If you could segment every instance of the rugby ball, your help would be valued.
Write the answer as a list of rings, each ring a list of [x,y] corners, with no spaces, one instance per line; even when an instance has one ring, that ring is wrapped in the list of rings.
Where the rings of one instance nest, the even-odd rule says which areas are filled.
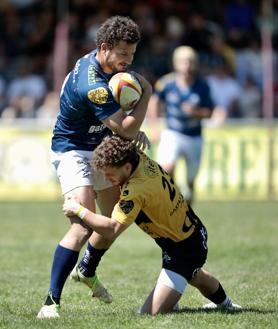
[[[142,94],[142,88],[138,80],[135,76],[130,73],[124,72],[119,72],[111,77],[108,85],[112,93],[114,98],[124,111],[128,111],[132,110],[139,100]]]

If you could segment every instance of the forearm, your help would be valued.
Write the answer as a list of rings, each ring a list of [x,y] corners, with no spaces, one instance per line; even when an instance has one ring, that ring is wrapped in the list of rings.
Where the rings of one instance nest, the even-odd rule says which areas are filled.
[[[76,215],[87,225],[99,234],[101,235],[105,238],[109,240],[114,240],[117,236],[116,228],[115,225],[115,221],[105,216],[93,213],[88,209],[80,205],[76,212]]]
[[[122,122],[122,128],[127,136],[132,139],[136,138],[137,135],[143,122],[147,112],[148,104],[150,97],[150,93],[145,92],[142,96],[140,100],[134,108],[132,112],[127,116],[126,116]]]
[[[210,118],[212,113],[212,111],[208,108],[202,107],[198,107],[200,108],[194,109],[193,114],[194,117],[197,118],[201,119]]]

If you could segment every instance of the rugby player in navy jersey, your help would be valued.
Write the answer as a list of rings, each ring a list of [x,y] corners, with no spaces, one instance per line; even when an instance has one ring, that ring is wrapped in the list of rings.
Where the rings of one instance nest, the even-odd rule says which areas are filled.
[[[139,311],[143,314],[150,314],[165,313],[177,309],[177,303],[181,297],[188,283],[198,289],[202,295],[211,301],[202,307],[206,309],[216,309],[233,311],[240,310],[241,306],[234,304],[226,294],[220,283],[213,275],[202,268],[206,261],[207,255],[207,232],[204,225],[185,201],[178,188],[169,174],[142,152],[138,151],[133,143],[117,136],[105,137],[101,144],[96,149],[93,161],[93,167],[101,170],[114,185],[122,187],[120,198],[115,206],[110,218],[98,215],[82,206],[75,198],[65,200],[63,210],[66,215],[77,215],[88,225],[108,239],[114,240],[134,222],[146,233],[151,236],[162,250],[162,269],[154,288]]]
[[[142,96],[130,115],[126,115],[114,99],[108,87],[108,82],[112,75],[120,71],[126,71],[133,60],[137,45],[140,39],[140,34],[137,24],[129,18],[120,16],[114,16],[105,21],[98,30],[96,43],[97,49],[79,59],[73,69],[67,76],[62,87],[60,98],[60,109],[54,129],[52,141],[52,162],[56,169],[64,198],[74,197],[85,207],[92,211],[96,209],[96,201],[103,215],[110,216],[113,208],[119,197],[119,188],[106,180],[102,173],[91,169],[90,163],[93,157],[93,150],[98,146],[105,136],[115,133],[136,143],[144,148],[148,143],[146,135],[139,130],[145,116],[148,102],[152,92],[151,85],[141,75],[136,74],[143,90]],[[85,283],[92,291],[92,295],[107,303],[112,302],[112,297],[97,278],[95,271],[100,259],[110,246],[112,242],[105,239],[90,228],[74,215],[70,218],[71,226],[56,248],[54,255],[51,272],[50,286],[45,303],[37,315],[38,319],[58,318],[60,314],[60,300],[64,284],[69,274],[73,280]],[[76,265],[80,250],[87,240],[88,242],[87,248],[81,261]]]
[[[157,121],[161,104],[164,104],[166,123],[166,129],[162,133],[158,148],[157,159],[158,163],[168,172],[172,175],[178,158],[181,157],[185,159],[187,170],[186,184],[188,188],[187,202],[191,203],[193,198],[194,185],[194,181],[197,175],[200,164],[202,147],[202,127],[201,123],[202,119],[210,117],[213,109],[213,105],[208,84],[198,74],[198,65],[197,54],[191,47],[185,46],[180,46],[174,50],[173,59],[174,72],[161,77],[155,84],[155,91],[151,98],[149,103],[148,116],[151,120]]]

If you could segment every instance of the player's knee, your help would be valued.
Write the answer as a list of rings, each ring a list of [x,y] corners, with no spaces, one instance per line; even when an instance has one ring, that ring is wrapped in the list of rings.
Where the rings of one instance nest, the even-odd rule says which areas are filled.
[[[197,288],[201,285],[203,281],[205,276],[206,276],[206,272],[201,268],[199,269],[198,269],[193,277],[189,282],[189,284]]]
[[[83,225],[83,223],[78,223],[78,222],[76,223],[72,223],[69,233],[71,235],[76,237],[76,239],[81,240],[79,241],[86,240],[91,236],[92,232],[93,231],[89,228]]]

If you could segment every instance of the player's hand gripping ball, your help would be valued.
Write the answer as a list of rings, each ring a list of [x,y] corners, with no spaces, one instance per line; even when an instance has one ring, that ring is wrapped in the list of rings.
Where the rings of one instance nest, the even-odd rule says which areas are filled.
[[[125,72],[121,72],[112,76],[109,82],[109,87],[111,91],[116,102],[120,104],[121,108],[125,111],[129,111],[132,110],[139,100],[142,94],[142,88],[138,80],[135,76],[130,73]]]

